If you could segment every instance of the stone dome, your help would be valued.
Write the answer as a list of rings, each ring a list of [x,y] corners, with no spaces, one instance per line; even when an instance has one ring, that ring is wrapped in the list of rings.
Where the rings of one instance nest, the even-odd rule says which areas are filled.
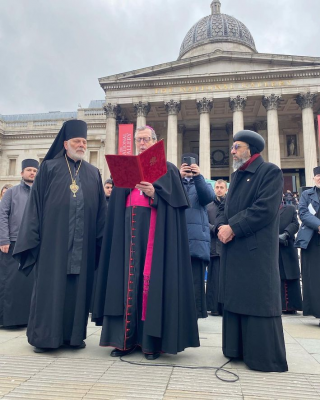
[[[242,22],[231,16],[221,13],[220,10],[221,4],[219,0],[216,0],[211,3],[212,14],[203,18],[199,21],[190,29],[182,43],[180,50],[179,59],[188,57],[187,54],[190,50],[213,43],[217,44],[228,43],[234,43],[240,45],[242,49],[242,51],[257,52],[253,38],[249,30]],[[209,46],[205,48],[203,54],[208,53]],[[231,46],[226,49],[231,51]],[[188,56],[192,57],[194,54]]]

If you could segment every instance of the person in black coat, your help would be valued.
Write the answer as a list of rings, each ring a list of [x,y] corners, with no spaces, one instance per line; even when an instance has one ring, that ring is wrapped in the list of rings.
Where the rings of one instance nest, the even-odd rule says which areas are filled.
[[[188,160],[192,155],[195,161],[191,166],[184,162],[181,164],[180,172],[185,190],[190,203],[190,207],[185,211],[188,231],[189,247],[191,258],[196,306],[198,318],[207,318],[207,312],[205,286],[205,273],[206,267],[210,262],[210,233],[208,217],[206,206],[214,200],[215,196],[211,184],[206,182],[204,178],[200,173],[200,169],[198,165],[198,155],[191,153],[182,155],[182,161]]]
[[[221,269],[222,291],[220,291],[220,301],[224,304],[223,323],[223,352],[226,357],[243,359],[247,366],[252,369],[267,372],[283,372],[288,370],[281,316],[280,276],[278,263],[279,243],[279,209],[282,197],[283,179],[281,170],[275,165],[264,161],[260,154],[264,147],[264,140],[258,133],[245,130],[237,133],[233,138],[234,143],[231,150],[235,172],[231,175],[231,181],[225,203],[220,207],[217,226],[219,239],[223,242],[221,258]]]
[[[211,238],[210,263],[208,266],[208,273],[206,289],[206,295],[207,309],[211,311],[211,315],[215,316],[222,315],[223,305],[218,300],[220,276],[220,265],[221,243],[216,234],[216,225],[218,210],[221,203],[224,199],[228,189],[226,180],[218,179],[215,184],[214,190],[216,197],[213,202],[208,205],[207,208]]]
[[[192,272],[189,252],[185,210],[189,205],[178,168],[168,162],[166,174],[152,184],[148,182],[141,182],[133,190],[116,187],[112,191],[104,233],[99,266],[92,318],[97,325],[102,325],[100,345],[104,347],[111,346],[115,348],[109,354],[113,357],[120,357],[140,347],[147,360],[155,360],[162,353],[176,354],[188,347],[199,347],[199,341],[196,312],[193,290]],[[155,132],[150,126],[138,127],[135,134],[137,154],[141,153],[156,143],[157,139]]]
[[[298,254],[297,250],[294,246],[295,235],[299,229],[299,223],[297,217],[297,212],[294,205],[281,205],[280,210],[279,241],[279,266],[281,281],[282,313],[296,313],[296,310],[302,310],[302,302],[300,282],[300,272]]]
[[[303,316],[313,316],[320,319],[320,270],[319,266],[320,254],[320,166],[314,168],[314,180],[315,186],[302,192],[299,205],[299,214],[302,224],[296,238],[295,246],[301,248],[301,266],[302,278],[303,300]]]

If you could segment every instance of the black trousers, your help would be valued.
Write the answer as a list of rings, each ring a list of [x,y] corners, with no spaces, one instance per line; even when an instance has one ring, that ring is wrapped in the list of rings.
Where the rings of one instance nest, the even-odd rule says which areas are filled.
[[[282,323],[281,317],[260,317],[237,314],[224,310],[223,315],[223,354],[229,358],[241,358],[249,368],[254,370],[266,372],[284,372],[288,370]]]
[[[211,257],[210,262],[208,266],[208,273],[206,289],[206,296],[207,310],[213,312],[211,313],[222,315],[223,311],[223,305],[218,302],[219,289],[220,271],[220,257]]]
[[[206,299],[205,288],[205,276],[206,262],[198,258],[191,257],[192,270],[193,274],[194,291],[197,315],[198,318],[207,318],[208,314],[207,313]]]

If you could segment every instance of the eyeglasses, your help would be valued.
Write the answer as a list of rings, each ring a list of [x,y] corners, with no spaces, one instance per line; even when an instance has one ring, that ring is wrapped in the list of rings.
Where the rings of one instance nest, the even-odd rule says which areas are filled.
[[[135,142],[138,143],[142,142],[143,141],[145,143],[147,143],[151,141],[153,139],[150,137],[137,137],[136,139],[135,137]]]
[[[231,145],[230,151],[231,151],[235,150],[236,152],[239,148],[243,147],[247,147],[248,149],[248,146],[237,144],[239,143],[235,143],[232,147]]]

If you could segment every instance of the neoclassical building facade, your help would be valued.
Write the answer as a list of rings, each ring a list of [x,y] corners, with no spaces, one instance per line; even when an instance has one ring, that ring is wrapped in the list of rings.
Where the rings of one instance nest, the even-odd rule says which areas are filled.
[[[42,159],[63,122],[71,118],[79,118],[88,122],[88,161],[99,167],[104,178],[108,177],[109,171],[104,159],[104,154],[115,154],[117,150],[118,123],[133,123],[137,126],[148,125],[153,126],[159,138],[165,141],[168,160],[179,166],[183,152],[193,152],[199,154],[199,163],[202,174],[209,179],[223,178],[229,180],[233,162],[229,156],[233,134],[244,128],[258,131],[264,138],[267,145],[262,155],[265,159],[278,165],[283,171],[285,179],[285,187],[295,191],[301,186],[312,186],[312,168],[319,164],[319,147],[317,137],[316,117],[320,112],[320,58],[312,57],[258,53],[252,36],[247,27],[235,18],[221,12],[221,4],[219,0],[211,2],[211,13],[199,21],[187,32],[176,61],[105,77],[98,80],[105,93],[105,100],[91,102],[88,108],[80,108],[74,113],[53,112],[45,114],[0,116],[0,184],[19,180],[19,162],[26,157]]]

